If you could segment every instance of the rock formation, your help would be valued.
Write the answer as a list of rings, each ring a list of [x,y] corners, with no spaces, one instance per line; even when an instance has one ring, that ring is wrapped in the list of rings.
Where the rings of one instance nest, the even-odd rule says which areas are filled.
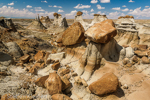
[[[42,15],[40,19],[40,20],[45,27],[48,28],[50,27],[52,23],[49,17],[50,16],[43,17]]]
[[[80,43],[85,39],[84,34],[85,31],[83,27],[79,22],[75,22],[75,23],[71,25],[68,29],[66,29],[62,36],[62,41],[63,45],[73,45],[79,43]]]
[[[42,23],[39,18],[39,14],[38,16],[38,19],[33,21],[27,28],[27,29],[36,30],[43,30],[47,28],[42,24]]]

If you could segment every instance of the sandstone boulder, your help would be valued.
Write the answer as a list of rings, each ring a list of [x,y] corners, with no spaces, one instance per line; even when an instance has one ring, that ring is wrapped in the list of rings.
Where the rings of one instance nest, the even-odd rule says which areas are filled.
[[[79,43],[80,43],[85,39],[84,34],[85,31],[83,27],[79,22],[77,22],[73,23],[68,29],[66,29],[62,36],[62,41],[63,45],[73,45]]]
[[[38,53],[34,56],[34,60],[37,61],[41,59],[42,60],[44,60],[45,54],[46,53],[42,51],[38,51]]]
[[[53,99],[51,100],[73,100],[71,98],[63,94],[55,94],[54,95],[53,94],[51,98]]]
[[[150,60],[145,56],[143,57],[142,58],[142,63],[145,64],[150,64]]]
[[[79,11],[78,11],[76,15],[79,16],[83,14],[83,12]]]
[[[25,55],[20,58],[20,60],[23,64],[24,63],[28,62],[30,58],[30,55],[27,54]]]
[[[112,93],[117,91],[117,89],[119,82],[117,77],[112,73],[108,73],[106,74],[96,81],[91,84],[90,84],[89,88],[91,92],[97,95],[101,95],[100,96],[107,94]]]
[[[114,36],[116,36],[117,33],[114,22],[112,20],[108,19],[108,20],[103,21],[99,23],[94,24],[93,26],[88,29],[85,33],[86,38],[87,37],[94,42],[99,43],[106,43],[110,41]]]
[[[64,75],[69,73],[71,71],[69,69],[61,68],[59,70],[58,68],[58,73],[60,76],[64,76]]]
[[[50,95],[61,93],[62,89],[62,84],[61,79],[57,73],[55,72],[51,73],[50,73],[48,78],[45,82],[45,86],[48,90]]]
[[[53,70],[57,70],[60,66],[60,62],[57,62],[55,63],[51,66]]]
[[[45,86],[45,82],[49,76],[48,74],[47,76],[43,76],[39,78],[35,81],[35,84],[40,87],[45,87],[44,84]]]

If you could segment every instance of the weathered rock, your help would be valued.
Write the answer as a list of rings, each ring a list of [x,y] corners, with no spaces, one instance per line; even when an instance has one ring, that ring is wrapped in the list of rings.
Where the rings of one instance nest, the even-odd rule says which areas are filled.
[[[61,78],[60,79],[59,74],[58,76],[56,72],[52,73],[50,73],[48,78],[45,82],[45,86],[48,90],[50,95],[61,93],[62,89],[62,85]]]
[[[35,74],[36,76],[37,72],[37,68],[35,67],[33,67],[29,69],[29,73]]]
[[[53,70],[57,70],[60,66],[60,62],[57,62],[55,63],[51,66]]]
[[[149,51],[143,51],[138,50],[134,51],[135,54],[140,57],[147,56],[147,52]]]
[[[89,88],[91,92],[97,95],[101,95],[100,96],[111,93],[116,92],[119,82],[117,77],[112,73],[108,73],[106,74],[96,81],[91,84],[90,84]]]
[[[0,53],[0,64],[7,66],[13,63],[13,60],[11,56],[5,53],[1,52]]]
[[[42,51],[38,51],[38,52],[34,57],[35,62],[36,61],[40,60],[40,59],[44,61],[45,54],[46,53]]]
[[[30,58],[30,55],[27,54],[25,55],[20,58],[20,60],[23,64],[24,63],[28,62]]]
[[[13,97],[14,96],[10,94],[6,94],[2,96],[1,99],[2,100],[17,100]]]
[[[129,58],[133,57],[134,53],[133,49],[131,47],[127,47],[126,50],[126,57]]]
[[[62,36],[62,41],[63,45],[73,45],[79,43],[80,43],[85,39],[84,34],[85,31],[83,27],[79,22],[74,22],[76,23],[73,23],[70,27],[66,29]]]
[[[57,61],[57,60],[61,61],[65,56],[65,52],[60,52],[62,53],[50,54],[48,57],[46,63],[47,63],[47,65],[50,60],[54,60]]]
[[[106,43],[110,41],[115,35],[116,37],[117,32],[113,21],[109,19],[102,22],[98,23],[95,24],[91,27],[85,32],[85,36],[87,37],[94,42],[99,43]]]
[[[64,90],[70,87],[71,86],[71,82],[66,78],[65,77],[61,77],[62,83],[62,90]]]
[[[45,82],[49,76],[48,74],[47,76],[43,76],[39,78],[35,81],[35,84],[40,87],[45,87]]]
[[[69,73],[71,71],[69,69],[61,68],[59,69],[58,70],[58,74],[62,76],[64,76],[64,75]]]
[[[74,100],[69,97],[63,94],[54,94],[53,96],[52,94],[52,98],[51,96],[52,100]]]
[[[79,16],[83,14],[83,12],[79,11],[78,11],[76,15]]]
[[[8,46],[9,52],[10,54],[17,58],[21,58],[19,57],[23,56],[23,53],[21,49],[17,44],[16,42],[10,42],[6,43],[7,48]]]
[[[148,59],[148,58],[144,56],[143,58],[142,56],[142,63],[145,64],[150,64],[150,59]]]
[[[129,63],[129,59],[128,58],[124,58],[122,62],[125,66],[127,63]]]
[[[139,59],[136,55],[134,57],[133,55],[132,61],[136,63],[138,63]]]

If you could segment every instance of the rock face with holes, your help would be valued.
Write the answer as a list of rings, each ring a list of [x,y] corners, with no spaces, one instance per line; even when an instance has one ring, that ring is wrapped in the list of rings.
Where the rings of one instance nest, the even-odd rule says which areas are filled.
[[[75,22],[75,23],[71,25],[68,29],[66,29],[62,36],[62,41],[63,45],[73,45],[79,43],[81,43],[85,38],[84,33],[85,31],[83,27],[79,22]]]

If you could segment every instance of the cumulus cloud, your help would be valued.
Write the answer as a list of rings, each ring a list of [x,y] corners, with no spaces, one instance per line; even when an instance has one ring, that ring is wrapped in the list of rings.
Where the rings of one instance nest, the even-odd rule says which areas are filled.
[[[126,7],[126,5],[121,6],[124,7]]]
[[[46,11],[44,10],[40,7],[35,7],[35,11]]]
[[[74,10],[72,11],[69,13],[64,15],[69,18],[74,18],[74,17],[77,12],[76,10]]]
[[[105,13],[103,13],[100,11],[98,11],[97,14],[105,15]]]
[[[110,3],[110,0],[100,0],[101,3]]]
[[[101,7],[101,5],[97,5],[97,9],[105,9],[105,7]]]
[[[73,8],[79,9],[90,8],[92,6],[90,5],[86,5],[79,4]]]
[[[95,9],[91,9],[91,12],[95,11],[93,10]]]
[[[28,5],[27,4],[26,8],[32,8],[32,6]]]
[[[11,6],[14,5],[14,2],[10,3],[7,4]]]
[[[98,2],[98,0],[91,0],[91,4],[92,3],[94,4]]]
[[[120,12],[116,12],[118,11],[109,13],[108,18],[111,19],[116,19],[120,16]]]
[[[65,12],[63,10],[59,9],[58,12]]]
[[[41,2],[48,3],[46,0],[45,1],[41,1]]]
[[[145,6],[147,8],[150,6]]]
[[[48,5],[48,7],[52,7],[54,6]]]
[[[133,16],[142,17],[148,17],[146,18],[150,17],[150,13],[149,15],[150,11],[150,8],[145,9],[141,10],[141,7],[135,9],[134,10],[129,12],[128,14],[132,14]]]
[[[121,11],[127,12],[125,11],[129,11],[129,9],[127,8],[126,8]]]
[[[134,2],[136,1],[129,0],[129,2]]]
[[[55,5],[52,7],[59,8],[63,8],[60,6]]]
[[[120,7],[114,7],[116,8],[112,8],[112,10],[121,10]]]
[[[131,8],[130,11],[133,11]]]
[[[9,7],[5,6],[2,6],[0,9],[0,15],[7,17],[16,17],[21,18],[19,17],[24,18],[36,18],[34,17],[38,15],[37,14],[32,12],[31,13],[32,9],[31,10],[30,12],[29,10],[24,8],[25,9],[14,9],[14,7],[7,6]],[[38,14],[44,16],[48,16],[53,17],[53,13],[55,12],[50,12],[46,11],[44,12],[39,12]]]

